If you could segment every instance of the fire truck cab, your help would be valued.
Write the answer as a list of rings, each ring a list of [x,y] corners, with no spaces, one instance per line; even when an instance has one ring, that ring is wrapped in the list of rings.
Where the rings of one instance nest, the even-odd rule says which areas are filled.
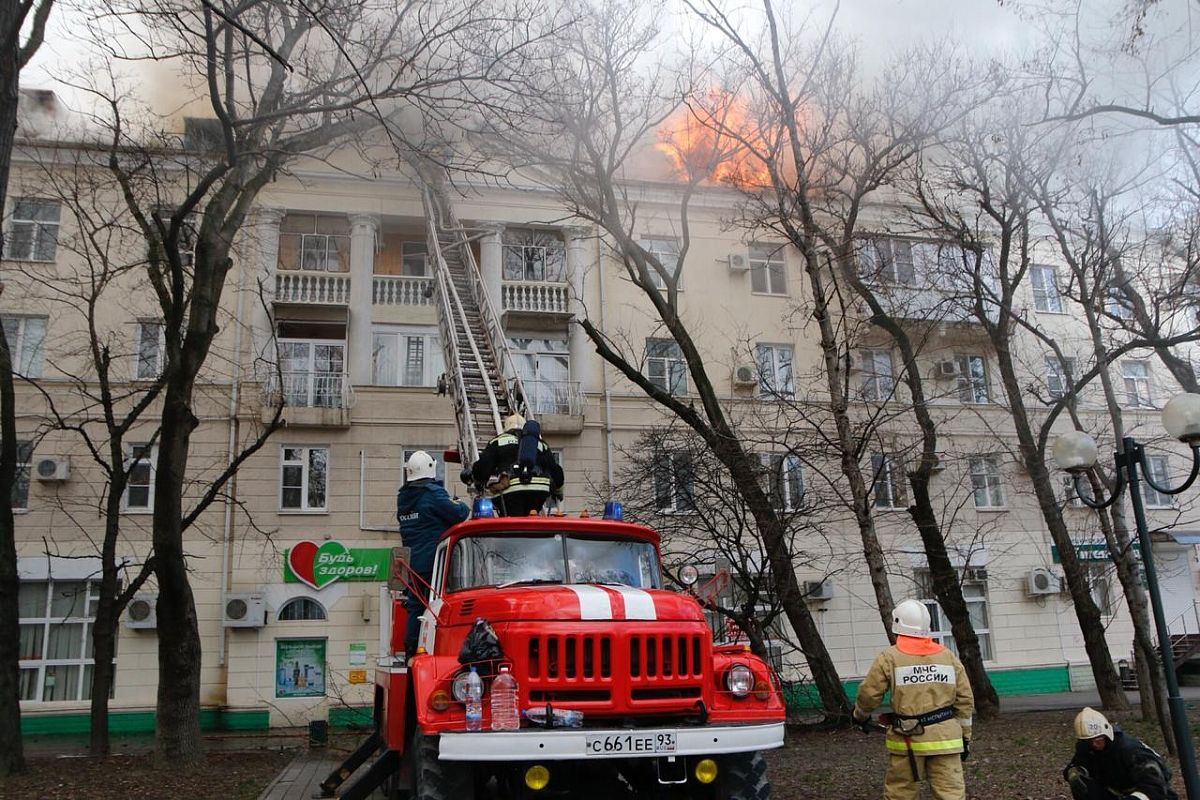
[[[783,745],[785,712],[777,674],[744,646],[715,646],[702,607],[693,595],[665,588],[657,533],[644,526],[614,519],[556,516],[484,517],[461,522],[444,533],[437,550],[428,608],[422,617],[419,652],[406,663],[401,653],[381,660],[376,675],[376,748],[390,764],[376,770],[420,800],[464,800],[486,792],[512,797],[629,796],[766,799],[770,792],[763,751]],[[489,622],[503,653],[497,662],[476,665],[484,680],[482,731],[466,731],[465,701],[468,664],[459,660],[462,644],[478,618]],[[490,730],[489,679],[503,663],[518,682],[518,708],[540,712],[543,722],[566,714],[577,727],[540,727],[523,717],[519,731]],[[403,640],[403,604],[395,601],[392,647]]]

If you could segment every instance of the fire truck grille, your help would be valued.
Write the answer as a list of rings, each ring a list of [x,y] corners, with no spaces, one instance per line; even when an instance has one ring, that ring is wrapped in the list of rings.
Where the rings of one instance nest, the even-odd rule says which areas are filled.
[[[701,661],[701,640],[699,636],[677,635],[658,636],[635,636],[630,639],[629,665],[631,678],[642,678],[701,677],[703,668]]]
[[[531,679],[609,679],[612,674],[612,639],[606,635],[569,635],[565,636],[531,636],[528,642],[528,661]]]

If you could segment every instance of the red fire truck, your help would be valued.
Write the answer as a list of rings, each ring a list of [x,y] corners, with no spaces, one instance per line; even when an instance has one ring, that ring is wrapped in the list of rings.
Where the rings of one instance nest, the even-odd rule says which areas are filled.
[[[381,659],[376,672],[375,733],[323,786],[328,797],[363,798],[380,785],[421,800],[463,800],[495,794],[511,797],[666,797],[763,799],[771,794],[763,751],[783,745],[785,712],[777,674],[743,646],[715,646],[703,610],[694,595],[665,588],[657,534],[647,527],[610,518],[552,516],[508,518],[477,516],[446,531],[438,546],[428,609],[423,616],[418,653],[408,663],[403,659],[403,602],[393,602],[393,657]],[[482,731],[466,731],[465,701],[468,664],[459,659],[464,639],[479,618],[489,623],[503,652],[497,662],[475,665],[485,679]],[[579,727],[538,727],[525,718],[517,731],[491,731],[486,679],[504,663],[518,682],[518,706],[544,722],[571,716]],[[371,766],[339,794],[334,793],[350,774],[374,756]]]

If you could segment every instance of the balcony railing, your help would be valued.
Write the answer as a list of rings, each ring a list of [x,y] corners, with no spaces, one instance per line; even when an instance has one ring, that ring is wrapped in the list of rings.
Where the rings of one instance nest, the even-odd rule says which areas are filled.
[[[348,374],[301,371],[270,375],[264,386],[264,403],[273,406],[282,399],[284,406],[294,408],[315,408],[348,409],[354,406],[354,395]]]
[[[420,306],[433,304],[434,279],[430,277],[396,276],[373,276],[373,304],[389,306],[398,305],[415,305]]]
[[[570,314],[569,285],[564,283],[506,282],[502,284],[502,306],[504,311],[556,314]]]
[[[576,381],[546,381],[525,379],[522,384],[525,391],[529,410],[536,415],[555,414],[559,415],[582,416],[585,402],[580,383]]]
[[[350,297],[350,275],[343,273],[281,270],[276,272],[275,289],[275,302],[323,305],[348,305]]]

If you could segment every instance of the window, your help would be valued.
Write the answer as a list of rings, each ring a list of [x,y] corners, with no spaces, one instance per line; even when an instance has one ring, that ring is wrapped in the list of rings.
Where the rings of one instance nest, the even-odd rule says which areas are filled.
[[[1148,477],[1161,486],[1170,486],[1169,465],[1167,455],[1147,455],[1145,465],[1145,471]],[[1144,503],[1147,507],[1158,508],[1172,508],[1172,496],[1158,491],[1144,481],[1142,486]]]
[[[283,270],[295,270],[341,272],[349,272],[350,243],[348,219],[339,216],[289,213],[281,223],[280,230],[278,267]]]
[[[691,456],[686,453],[664,453],[657,458],[654,472],[655,492],[655,509],[661,513],[691,512],[695,510],[694,489],[694,476]]]
[[[1005,507],[1005,500],[1003,482],[998,459],[993,456],[977,456],[969,459],[970,474],[974,495],[974,504],[977,509],[996,509]]]
[[[17,441],[17,458],[15,478],[11,491],[11,501],[14,510],[26,510],[28,506],[31,461],[32,463],[33,444],[29,441]]]
[[[862,362],[861,382],[860,387],[862,399],[869,401],[884,402],[892,397],[895,389],[895,382],[891,352],[887,350],[864,350],[859,352]]]
[[[880,238],[868,241],[861,251],[860,260],[860,274],[868,280],[884,284],[911,285],[915,284],[915,268],[913,254],[913,243],[905,240]]]
[[[99,598],[99,584],[91,581],[21,581],[18,596],[19,635],[20,700],[37,702],[78,701],[90,699],[93,665],[91,630]]]
[[[756,357],[759,373],[759,394],[764,397],[784,396],[791,397],[794,393],[792,365],[793,359],[793,348],[789,345],[775,345],[759,344],[756,348]]]
[[[328,447],[282,447],[280,501],[281,509],[287,511],[326,511],[326,488],[328,469]]]
[[[135,327],[135,351],[134,376],[136,380],[154,380],[160,376],[164,367],[163,357],[165,350],[165,328],[161,322],[151,321],[139,321]]]
[[[768,472],[768,491],[775,508],[785,511],[796,511],[802,507],[804,492],[802,465],[800,458],[793,454],[763,454],[762,461]]]
[[[306,597],[297,597],[289,600],[280,608],[277,614],[277,621],[318,621],[327,619],[327,614],[323,605],[316,600]]]
[[[1065,396],[1073,386],[1073,377],[1075,373],[1075,359],[1069,357],[1060,361],[1055,355],[1045,355],[1046,380],[1047,392],[1051,398],[1060,399]]]
[[[1130,407],[1148,407],[1152,405],[1149,366],[1146,361],[1136,360],[1122,361],[1121,368],[1126,397],[1126,404]]]
[[[376,328],[373,335],[373,384],[387,386],[435,386],[439,375],[445,371],[440,339],[436,329],[431,327],[414,327],[400,329]]]
[[[554,339],[519,337],[509,337],[508,342],[517,370],[520,375],[528,406],[534,414],[560,414],[581,413],[571,380],[569,348],[567,339]]]
[[[986,365],[984,357],[977,355],[958,355],[956,359],[958,367],[957,385],[960,402],[970,404],[982,404],[990,402]]]
[[[652,384],[661,390],[674,395],[682,395],[687,393],[687,367],[678,343],[671,339],[649,338],[646,344],[647,376]]]
[[[1132,318],[1133,314],[1133,308],[1132,304],[1128,298],[1124,288],[1115,286],[1109,288],[1106,295],[1105,308],[1106,313],[1115,318],[1122,320],[1127,320]]]
[[[982,658],[986,660],[993,660],[993,653],[991,645],[987,590],[987,574],[985,569],[969,569],[961,571],[961,588],[971,624],[979,640]],[[932,637],[957,655],[958,651],[949,623],[933,595],[931,576],[926,569],[917,574],[923,601],[930,612]]]
[[[675,275],[679,264],[679,246],[677,240],[670,238],[645,238],[640,241],[641,246],[647,253],[656,257],[664,270],[668,275]],[[661,290],[666,288],[666,283],[664,279],[654,268],[650,266],[650,280],[654,288]],[[675,287],[678,288],[678,281]]]
[[[47,331],[47,317],[18,317],[2,317],[3,330],[13,358],[14,369],[18,375],[30,378],[42,377],[44,356],[44,344]]]
[[[877,509],[901,509],[905,507],[902,489],[903,483],[903,474],[901,466],[892,456],[885,454],[876,454],[871,456],[872,472],[872,506]]]
[[[428,263],[428,244],[424,241],[402,241],[401,246],[401,274],[406,276],[419,277],[425,277],[429,276]]]
[[[749,258],[752,291],[756,293],[786,295],[787,291],[785,276],[785,259],[782,245],[754,243],[749,247]]]
[[[506,229],[503,234],[503,253],[502,276],[505,281],[551,282],[562,283],[566,278],[565,248],[561,238],[556,232],[525,229]]]
[[[1057,281],[1057,275],[1054,267],[1042,265],[1032,265],[1030,272],[1035,308],[1039,312],[1063,313],[1063,304]]]
[[[124,502],[124,510],[134,512],[153,512],[154,485],[157,451],[156,447],[149,444],[130,444],[126,466],[128,474]]]
[[[278,346],[283,390],[282,394],[285,405],[296,407],[321,408],[342,408],[346,399],[343,387],[345,380],[344,369],[345,345],[344,341],[320,340],[279,339]]]
[[[441,447],[430,446],[428,447],[416,447],[403,450],[403,464],[407,464],[409,458],[418,450],[424,450],[435,461],[435,474],[436,478],[444,483],[446,482],[446,465],[444,461],[444,451]],[[406,476],[403,469],[401,479],[402,484],[406,482]]]
[[[15,198],[13,205],[12,216],[4,258],[12,260],[50,262],[55,260],[61,210],[58,202],[31,198]]]

